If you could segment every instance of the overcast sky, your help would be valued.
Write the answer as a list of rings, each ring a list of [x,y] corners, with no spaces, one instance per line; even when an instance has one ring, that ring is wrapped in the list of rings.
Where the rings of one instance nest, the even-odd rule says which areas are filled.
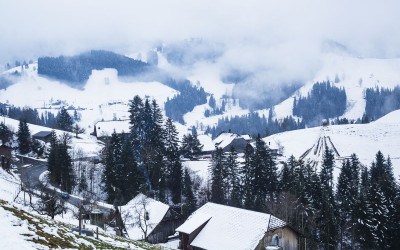
[[[249,49],[256,48],[274,48],[279,50],[292,52],[300,50],[316,54],[322,41],[332,40],[344,45],[361,56],[370,57],[400,57],[400,38],[399,19],[400,1],[278,1],[251,1],[181,0],[140,1],[126,0],[107,1],[101,0],[92,1],[72,0],[28,0],[24,1],[14,0],[10,1],[2,0],[0,4],[0,61],[2,62],[16,58],[34,57],[40,55],[56,55],[62,53],[70,54],[93,48],[102,48],[128,52],[147,45],[156,40],[169,41],[195,37],[200,37],[225,43],[229,46],[243,46]]]

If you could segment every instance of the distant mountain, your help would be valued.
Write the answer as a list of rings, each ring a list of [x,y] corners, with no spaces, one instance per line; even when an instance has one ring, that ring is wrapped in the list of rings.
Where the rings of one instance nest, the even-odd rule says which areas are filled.
[[[119,76],[136,76],[154,70],[152,66],[144,62],[108,51],[98,50],[91,50],[93,51],[74,56],[67,57],[63,56],[55,57],[40,57],[38,60],[38,74],[54,78],[61,81],[66,81],[71,87],[82,87],[86,82],[91,74],[92,70],[101,70],[107,68],[113,68],[117,70]]]

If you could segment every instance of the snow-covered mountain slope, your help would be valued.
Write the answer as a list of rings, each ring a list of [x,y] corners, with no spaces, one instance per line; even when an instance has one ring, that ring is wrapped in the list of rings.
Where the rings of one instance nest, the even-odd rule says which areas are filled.
[[[306,96],[312,88],[313,84],[318,81],[323,81],[330,80],[335,86],[344,88],[347,96],[347,106],[345,114],[342,117],[355,120],[362,117],[365,110],[364,92],[366,88],[378,87],[393,88],[400,84],[400,59],[386,59],[364,58],[357,58],[348,56],[333,54],[325,54],[321,61],[321,69],[315,74],[314,78],[309,81],[292,96],[280,104],[275,106],[275,112],[278,118],[282,118],[289,115],[292,115],[293,97]],[[336,76],[340,81],[335,83]]]
[[[0,90],[0,102],[6,103],[7,102],[16,106],[29,106],[34,108],[49,107],[51,100],[64,100],[70,105],[77,107],[94,108],[102,104],[106,104],[110,102],[122,102],[126,103],[136,95],[143,97],[148,97],[156,100],[161,107],[167,99],[172,97],[179,92],[159,82],[125,82],[118,78],[116,69],[93,70],[83,90],[78,90],[70,87],[56,80],[43,77],[37,74],[37,64],[30,64],[28,69],[23,69],[21,79],[15,84],[4,90]],[[14,69],[21,71],[20,67]]]
[[[359,124],[335,125],[324,127],[317,127],[281,133],[264,138],[268,145],[278,145],[283,146],[283,154],[285,158],[294,155],[297,159],[304,155],[304,161],[308,161],[320,163],[323,155],[318,153],[326,146],[317,146],[326,143],[329,148],[337,151],[336,157],[337,161],[337,167],[341,166],[341,160],[349,156],[353,153],[357,154],[361,163],[369,166],[374,159],[376,154],[380,149],[386,157],[389,154],[393,164],[394,171],[396,178],[400,175],[400,109],[390,113],[378,120],[368,124]]]
[[[400,59],[355,58],[350,56],[334,54],[324,54],[320,62],[320,68],[315,74],[313,78],[306,82],[298,91],[282,102],[274,106],[274,117],[278,119],[282,119],[293,114],[292,110],[294,97],[306,96],[317,81],[323,81],[330,80],[335,86],[344,88],[347,96],[347,106],[345,114],[342,117],[355,120],[362,117],[365,110],[365,105],[364,92],[366,88],[378,87],[393,88],[400,84]],[[201,105],[195,107],[193,111],[185,115],[185,122],[189,124],[194,125],[213,126],[217,124],[218,119],[232,116],[248,114],[251,111],[241,108],[237,105],[228,106],[226,111],[223,115],[204,117],[204,112],[208,105]],[[255,111],[262,115],[268,116],[269,109],[263,109]],[[335,83],[335,78],[338,78],[339,82]],[[203,87],[203,81],[199,82]],[[209,89],[211,94],[213,90]]]

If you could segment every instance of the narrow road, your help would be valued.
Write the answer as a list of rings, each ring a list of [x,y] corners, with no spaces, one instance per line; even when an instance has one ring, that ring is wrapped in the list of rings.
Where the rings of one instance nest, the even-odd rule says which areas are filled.
[[[20,177],[24,184],[29,186],[29,185],[33,187],[41,185],[39,178],[41,174],[47,170],[47,162],[39,161],[41,160],[37,160],[30,158],[18,156],[19,162],[13,163],[17,166]],[[70,196],[67,202],[76,207],[81,206],[83,198]],[[106,212],[110,211],[110,208],[99,205],[98,205],[100,209]],[[29,164],[32,166],[27,166]]]

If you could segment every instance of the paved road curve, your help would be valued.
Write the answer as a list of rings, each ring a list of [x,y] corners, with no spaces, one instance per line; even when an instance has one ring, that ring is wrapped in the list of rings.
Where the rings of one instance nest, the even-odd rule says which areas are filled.
[[[41,174],[47,170],[47,162],[39,161],[41,160],[36,160],[31,158],[23,157],[19,156],[19,160],[20,161],[15,163],[16,166],[17,164],[18,172],[25,185],[30,185],[34,187],[39,186],[40,182],[39,178]],[[79,207],[82,203],[83,198],[78,198],[71,196],[70,197],[67,201],[69,203],[73,205],[74,206]],[[99,208],[103,210],[104,211],[109,211],[110,209],[106,207],[99,205]],[[25,166],[28,164],[32,165],[28,167]]]

